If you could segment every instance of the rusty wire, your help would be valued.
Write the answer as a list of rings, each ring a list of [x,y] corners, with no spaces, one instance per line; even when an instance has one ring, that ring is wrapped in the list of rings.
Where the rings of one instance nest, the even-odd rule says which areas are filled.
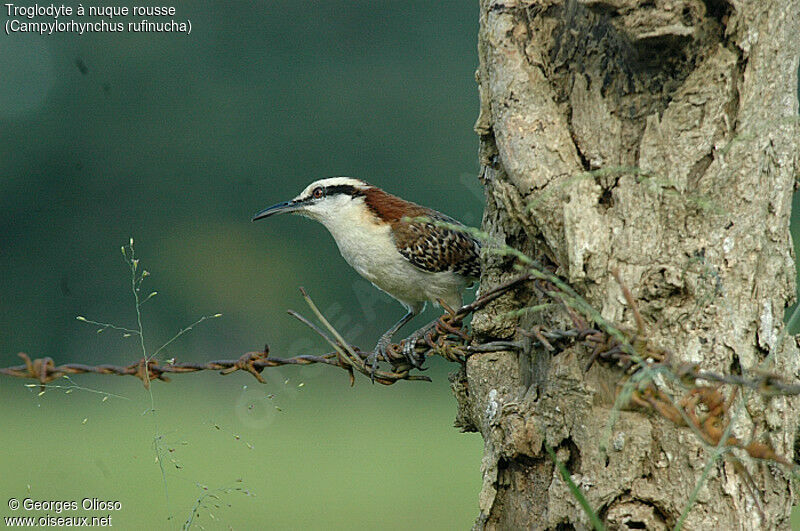
[[[789,383],[776,375],[755,370],[751,377],[736,375],[725,375],[703,370],[697,364],[678,362],[668,350],[656,350],[639,337],[635,342],[646,349],[646,359],[640,354],[632,353],[613,339],[587,330],[583,332],[585,345],[593,346],[593,358],[615,363],[627,374],[618,384],[621,389],[627,382],[638,380],[639,384],[634,384],[629,403],[642,409],[651,411],[679,426],[687,426],[709,445],[715,446],[719,444],[733,419],[729,412],[739,388],[751,388],[765,396],[800,395],[800,384]],[[754,458],[770,460],[793,467],[798,466],[781,456],[766,444],[752,440],[748,442],[729,435],[724,442],[726,446],[742,449]],[[679,399],[657,385],[656,381],[643,375],[645,371],[655,374],[673,375],[679,389],[683,389],[683,394]],[[723,392],[725,385],[732,387],[727,398]]]
[[[567,334],[591,349],[586,371],[598,360],[617,365],[623,370],[624,377],[617,383],[620,390],[629,382],[632,386],[630,405],[653,412],[679,426],[688,426],[706,443],[713,446],[719,445],[733,421],[729,412],[739,388],[750,388],[765,396],[800,395],[800,384],[790,383],[778,375],[760,370],[750,371],[751,376],[724,374],[703,370],[698,364],[681,362],[668,350],[654,346],[647,338],[644,320],[630,291],[622,281],[618,271],[613,271],[614,276],[621,288],[627,304],[633,312],[636,326],[635,330],[616,330],[616,334],[592,327],[562,300],[564,306],[574,326]],[[741,449],[753,458],[769,460],[794,468],[799,466],[779,454],[767,444],[753,440],[746,442],[729,434],[724,442],[725,446]],[[659,386],[652,375],[671,375],[684,393],[678,400]],[[539,329],[523,332],[545,348],[551,351],[552,347]],[[725,385],[732,387],[726,399],[722,391]],[[549,337],[558,336],[550,331]]]
[[[330,335],[299,313],[289,310],[290,314],[308,326],[334,347],[335,351],[320,355],[301,355],[289,358],[270,357],[269,345],[265,345],[264,350],[248,352],[236,359],[227,359],[204,362],[160,362],[154,359],[140,359],[126,366],[106,364],[94,366],[76,363],[57,365],[51,357],[32,359],[24,352],[18,354],[25,364],[0,369],[0,374],[8,376],[35,380],[44,385],[66,375],[87,373],[138,377],[147,388],[152,380],[170,381],[169,375],[210,371],[219,371],[222,375],[240,371],[251,373],[260,383],[266,383],[261,374],[265,368],[289,365],[325,364],[347,370],[353,385],[355,371],[371,377],[372,373],[365,360],[372,353],[349,345]],[[483,294],[473,302],[457,310],[449,309],[416,345],[417,354],[423,356],[439,354],[451,361],[464,362],[470,353],[468,344],[470,337],[463,329],[463,320],[469,315],[529,279],[529,275],[521,275],[499,285]],[[414,368],[408,361],[403,353],[403,342],[390,346],[385,357],[379,356],[379,361],[387,362],[392,366],[391,370],[375,370],[374,381],[387,386],[401,380],[418,381],[431,381],[427,376],[410,373]],[[319,313],[312,301],[301,287],[304,298],[311,308],[334,335],[338,335]]]
[[[620,367],[624,376],[618,383],[619,389],[636,380],[628,402],[633,406],[650,411],[680,426],[689,426],[705,443],[718,445],[731,422],[729,410],[739,388],[750,388],[765,396],[800,395],[800,384],[791,383],[777,375],[762,371],[751,371],[750,375],[721,374],[701,369],[698,364],[681,362],[667,350],[656,347],[648,340],[644,320],[630,291],[615,270],[614,275],[633,314],[636,326],[635,330],[597,328],[567,302],[570,296],[549,280],[526,273],[502,283],[483,294],[473,302],[457,310],[443,306],[446,311],[416,343],[413,350],[420,360],[433,354],[463,365],[473,353],[503,350],[522,350],[522,342],[500,341],[472,346],[471,335],[465,331],[463,319],[523,283],[535,292],[558,303],[569,317],[573,327],[565,330],[534,327],[529,330],[518,328],[519,333],[548,352],[555,353],[571,345],[584,344],[590,351],[585,371],[598,361]],[[415,368],[403,354],[404,342],[390,345],[385,355],[377,359],[391,364],[391,370],[376,370],[374,376],[366,360],[371,353],[347,344],[323,317],[306,293],[301,289],[303,296],[322,324],[321,328],[297,312],[288,311],[328,342],[336,350],[322,355],[301,355],[286,359],[270,357],[269,346],[260,351],[248,352],[236,359],[216,360],[202,363],[190,362],[161,363],[153,359],[141,359],[127,366],[70,364],[57,365],[48,357],[32,360],[24,353],[19,353],[25,364],[0,369],[0,374],[35,380],[44,385],[64,375],[86,373],[136,376],[147,386],[150,380],[169,381],[169,375],[205,371],[219,371],[222,375],[244,370],[264,384],[261,374],[265,368],[289,365],[325,364],[347,370],[353,385],[355,372],[359,372],[384,385],[390,385],[400,380],[431,381],[427,376],[411,373]],[[751,456],[797,467],[766,444],[755,441],[746,442],[729,435],[724,444],[746,451]],[[686,392],[677,400],[645,374],[670,374]],[[726,400],[723,389],[726,385],[732,388]]]

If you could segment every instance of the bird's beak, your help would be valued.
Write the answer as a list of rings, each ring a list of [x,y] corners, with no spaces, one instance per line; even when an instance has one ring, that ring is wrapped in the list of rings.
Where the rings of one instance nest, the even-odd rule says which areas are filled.
[[[301,210],[304,206],[302,203],[294,201],[287,201],[269,207],[258,212],[253,216],[252,221],[254,221],[272,216],[278,214],[295,212]]]

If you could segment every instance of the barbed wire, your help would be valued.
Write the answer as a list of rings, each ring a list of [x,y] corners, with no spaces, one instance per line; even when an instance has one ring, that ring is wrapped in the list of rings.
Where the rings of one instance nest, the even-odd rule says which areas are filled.
[[[629,290],[615,270],[614,275],[634,316],[636,330],[594,326],[570,304],[571,292],[549,272],[542,274],[524,273],[500,284],[458,310],[442,305],[446,311],[414,345],[413,352],[421,359],[433,355],[439,355],[450,361],[464,364],[470,355],[483,352],[518,350],[537,346],[554,353],[576,344],[583,344],[591,351],[584,370],[588,371],[595,362],[619,366],[625,375],[618,383],[621,393],[627,392],[625,403],[654,413],[680,426],[690,427],[706,444],[717,445],[725,438],[724,445],[741,449],[754,458],[769,460],[796,468],[798,465],[779,455],[769,445],[756,441],[747,442],[729,435],[731,419],[729,413],[739,388],[749,388],[766,397],[800,395],[800,384],[789,382],[781,376],[764,371],[750,371],[750,375],[724,374],[703,370],[698,364],[682,362],[668,350],[656,347],[648,340],[644,321]],[[386,386],[401,381],[432,381],[427,376],[414,373],[415,367],[404,354],[405,341],[390,345],[378,359],[391,365],[391,370],[378,369],[373,372],[366,360],[371,353],[348,344],[325,318],[302,287],[301,293],[322,327],[293,310],[288,312],[305,324],[332,346],[335,351],[319,355],[300,355],[289,358],[271,357],[268,344],[263,350],[248,352],[238,358],[198,362],[159,362],[154,359],[141,359],[127,366],[105,364],[96,366],[73,363],[57,365],[51,357],[32,359],[25,353],[19,353],[25,364],[0,369],[0,375],[36,380],[43,386],[65,375],[89,373],[135,376],[147,387],[151,380],[170,381],[170,375],[212,371],[225,375],[240,371],[248,372],[260,382],[265,383],[261,373],[266,368],[290,365],[324,364],[346,370],[353,386],[356,371]],[[517,330],[532,343],[527,347],[523,341],[497,341],[473,345],[471,334],[464,329],[463,319],[511,290],[524,284],[535,293],[560,305],[568,316],[573,328],[563,329],[545,329],[541,326]],[[677,399],[664,384],[657,383],[657,375],[667,376],[684,394]],[[732,387],[727,399],[723,393],[723,385]]]
[[[269,346],[265,345],[264,350],[247,352],[236,359],[227,359],[204,362],[160,362],[155,359],[140,359],[128,365],[92,365],[73,363],[57,365],[51,357],[32,359],[23,351],[18,354],[25,364],[0,369],[0,375],[35,380],[44,385],[66,375],[79,374],[97,374],[127,376],[136,376],[147,388],[152,380],[170,381],[170,375],[192,373],[204,371],[218,371],[224,375],[239,371],[250,372],[260,383],[266,383],[261,374],[265,368],[293,365],[325,364],[349,371],[351,386],[354,382],[354,372],[359,372],[372,378],[378,383],[389,385],[401,380],[416,381],[432,381],[426,376],[412,373],[413,367],[403,353],[404,343],[390,345],[385,354],[378,357],[379,361],[387,362],[392,366],[391,370],[377,370],[373,373],[365,361],[371,353],[349,345],[327,321],[305,291],[301,288],[303,296],[328,333],[297,312],[290,310],[290,314],[305,324],[334,347],[335,351],[320,355],[300,355],[289,358],[271,358]],[[472,313],[529,279],[530,275],[524,274],[503,283],[491,289],[471,303],[457,310],[446,308],[446,312],[423,338],[417,341],[415,351],[420,357],[437,353],[449,360],[463,363],[473,351],[469,345],[470,337],[463,329],[463,320]],[[508,347],[504,342],[492,347],[496,350]]]
[[[724,446],[743,450],[752,458],[769,460],[786,465],[797,472],[799,465],[776,453],[770,445],[753,440],[745,441],[729,434],[734,420],[729,413],[739,389],[749,388],[766,397],[800,395],[800,384],[789,383],[781,376],[761,370],[750,371],[751,376],[718,373],[704,370],[696,363],[681,362],[667,349],[657,347],[647,340],[645,322],[630,291],[622,281],[616,269],[613,274],[621,288],[627,304],[634,314],[636,330],[625,333],[623,337],[587,327],[586,321],[568,309],[580,339],[593,350],[586,371],[597,359],[617,364],[627,376],[618,383],[622,391],[627,386],[630,392],[629,400],[631,404],[653,412],[679,426],[687,426],[706,443],[713,446]],[[663,385],[657,384],[657,374],[671,379],[685,393],[678,399]],[[731,389],[727,397],[723,393],[723,385],[730,385]]]

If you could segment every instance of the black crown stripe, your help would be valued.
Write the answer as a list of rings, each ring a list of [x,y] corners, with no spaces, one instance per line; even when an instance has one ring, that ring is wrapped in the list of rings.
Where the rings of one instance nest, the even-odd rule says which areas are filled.
[[[364,191],[352,185],[344,184],[339,185],[332,185],[324,187],[325,195],[329,195],[342,194],[349,195],[355,197],[364,195]]]

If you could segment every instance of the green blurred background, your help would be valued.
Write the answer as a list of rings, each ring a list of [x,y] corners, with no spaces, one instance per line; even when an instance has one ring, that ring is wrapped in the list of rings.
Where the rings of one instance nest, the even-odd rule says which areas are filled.
[[[368,348],[405,310],[361,279],[342,259],[324,227],[294,216],[253,224],[249,219],[257,209],[294,196],[315,178],[350,174],[478,225],[484,204],[477,176],[477,139],[471,129],[479,109],[475,81],[478,2],[268,2],[253,3],[193,2],[177,5],[177,19],[191,19],[192,34],[0,35],[0,366],[18,364],[17,351],[73,362],[127,364],[139,356],[136,340],[75,321],[78,316],[134,327],[135,313],[120,247],[134,236],[141,265],[151,273],[142,290],[160,293],[143,307],[146,339],[151,351],[201,316],[220,312],[224,316],[201,325],[168,348],[162,357],[196,361],[234,357],[269,344],[275,356],[328,352],[327,346],[285,312],[288,307],[308,313],[297,288],[303,285],[348,340]],[[204,490],[244,487],[255,495],[221,494],[222,509],[202,509],[198,522],[207,528],[395,528],[465,529],[477,514],[482,439],[452,428],[456,407],[446,377],[452,366],[433,359],[428,372],[434,383],[401,383],[387,388],[360,378],[351,389],[345,372],[323,367],[267,369],[263,386],[248,375],[187,375],[153,386],[159,432],[168,456],[165,488],[155,458],[149,396],[133,378],[77,376],[71,384],[123,396],[107,398],[89,391],[49,389],[43,396],[20,380],[0,378],[0,504],[0,516],[8,516],[6,498],[79,499],[88,496],[122,501],[123,511],[112,514],[114,527],[180,528]]]
[[[152,351],[201,315],[223,313],[223,317],[202,324],[167,349],[162,357],[196,361],[235,357],[268,343],[276,357],[327,351],[326,346],[284,312],[288,307],[307,312],[296,288],[304,285],[332,322],[354,343],[368,347],[404,310],[358,277],[341,258],[323,227],[294,216],[250,224],[252,212],[295,195],[312,179],[351,174],[477,226],[483,206],[472,127],[479,107],[475,80],[478,2],[268,2],[256,3],[190,2],[177,7],[179,20],[191,19],[192,34],[0,35],[0,366],[17,364],[16,351],[73,362],[127,364],[139,356],[136,340],[78,322],[76,315],[132,327],[136,322],[127,269],[119,250],[133,236],[142,266],[151,273],[142,290],[160,293],[143,307],[147,345]],[[345,373],[322,367],[267,369],[265,386],[242,374],[177,376],[171,384],[153,384],[156,415],[146,414],[151,398],[133,378],[78,376],[46,392],[0,377],[0,488],[1,516],[25,514],[6,510],[6,498],[120,500],[123,510],[111,514],[115,528],[180,528],[202,496],[214,494],[201,500],[198,522],[207,528],[308,528],[465,529],[477,514],[481,439],[451,428],[456,408],[445,376],[454,368],[437,359],[429,362],[433,383],[401,383],[388,388],[359,379],[351,389]],[[167,452],[165,483],[154,460],[153,438]]]

